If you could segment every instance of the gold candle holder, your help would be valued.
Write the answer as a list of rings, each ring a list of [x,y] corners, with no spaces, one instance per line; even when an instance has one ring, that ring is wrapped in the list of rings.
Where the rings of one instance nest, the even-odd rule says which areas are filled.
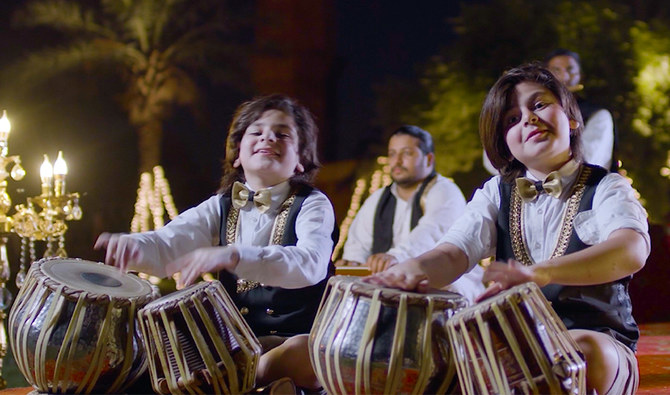
[[[17,181],[22,179],[25,175],[25,171],[21,166],[21,162],[18,156],[8,156],[8,140],[11,130],[11,124],[7,116],[6,111],[3,110],[3,115],[0,119],[0,389],[6,387],[6,382],[2,376],[2,367],[4,358],[7,352],[7,341],[4,320],[7,317],[5,311],[11,303],[11,295],[7,289],[6,284],[10,277],[10,267],[7,255],[7,239],[6,235],[12,230],[13,218],[7,215],[12,203],[9,195],[7,192],[7,178],[10,177]],[[13,163],[14,165],[10,172],[7,172],[6,167]]]
[[[7,255],[7,246],[8,236],[12,231],[21,237],[21,247],[20,268],[16,275],[16,283],[19,288],[25,278],[28,261],[36,261],[35,241],[46,241],[45,256],[54,256],[67,257],[64,235],[68,228],[66,221],[82,219],[82,211],[79,205],[79,193],[66,193],[65,180],[68,171],[62,152],[58,152],[58,158],[52,167],[46,154],[40,170],[41,188],[41,195],[28,198],[26,204],[20,204],[15,207],[16,213],[8,215],[12,202],[7,190],[7,177],[20,181],[25,175],[19,156],[8,156],[8,142],[11,126],[5,110],[0,120],[0,389],[6,388],[6,382],[2,376],[2,364],[7,351],[7,339],[4,325],[5,311],[11,303],[12,296],[6,288],[6,284],[10,277],[10,267]],[[14,165],[8,173],[6,168],[12,164]]]

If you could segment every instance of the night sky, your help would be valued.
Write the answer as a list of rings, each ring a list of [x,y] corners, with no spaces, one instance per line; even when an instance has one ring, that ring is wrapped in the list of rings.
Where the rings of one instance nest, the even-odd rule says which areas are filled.
[[[380,132],[371,122],[374,117],[375,95],[373,87],[389,78],[409,79],[414,76],[418,68],[439,51],[454,35],[446,20],[458,14],[459,2],[453,0],[441,1],[393,2],[380,0],[372,1],[336,1],[337,21],[337,57],[343,67],[337,83],[337,97],[338,113],[336,127],[338,135],[346,135],[350,138],[338,140],[337,158],[348,158],[361,154],[358,142],[377,139]]]

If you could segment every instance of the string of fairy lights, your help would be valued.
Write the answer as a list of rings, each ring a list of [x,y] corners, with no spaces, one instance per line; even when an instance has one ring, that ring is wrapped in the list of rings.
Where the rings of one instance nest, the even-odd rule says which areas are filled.
[[[390,168],[387,157],[379,156],[376,162],[377,166],[373,171],[371,175],[364,176],[357,179],[346,216],[340,226],[340,232],[338,241],[335,246],[331,257],[333,261],[337,260],[341,252],[348,235],[349,228],[364,199],[373,193],[378,189],[386,185],[391,183]]]
[[[163,168],[160,166],[153,167],[153,173],[145,172],[141,174],[137,198],[135,205],[135,213],[131,222],[131,232],[142,232],[163,227],[165,223],[165,212],[171,221],[178,215],[168,183],[165,177]]]

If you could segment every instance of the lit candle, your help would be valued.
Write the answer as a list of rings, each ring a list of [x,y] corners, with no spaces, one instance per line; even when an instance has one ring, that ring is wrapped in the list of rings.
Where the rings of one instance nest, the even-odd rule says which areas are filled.
[[[40,168],[40,176],[42,184],[42,195],[47,196],[51,195],[51,187],[53,176],[53,168],[46,154],[44,156],[44,160]]]
[[[7,152],[8,140],[11,129],[11,124],[8,118],[5,110],[3,110],[3,115],[0,119],[0,148],[2,151],[2,156],[6,156]]]
[[[58,156],[54,164],[53,170],[54,184],[54,190],[55,196],[60,196],[65,194],[65,178],[67,174],[68,170],[67,165],[63,157],[62,151],[59,151]]]

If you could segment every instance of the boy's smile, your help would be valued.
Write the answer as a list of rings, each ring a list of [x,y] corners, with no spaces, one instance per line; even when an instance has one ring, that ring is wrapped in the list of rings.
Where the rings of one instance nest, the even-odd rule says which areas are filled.
[[[242,167],[246,180],[253,189],[259,189],[272,186],[287,180],[294,174],[299,161],[299,139],[295,123],[293,118],[281,111],[275,109],[266,111],[254,122],[247,128],[240,142],[239,155],[239,163]]]
[[[530,139],[537,137],[537,140],[548,137],[548,132],[549,131],[536,129],[536,130],[529,132],[528,137],[527,136],[526,141],[532,140]]]
[[[560,103],[553,93],[538,83],[525,81],[516,85],[514,93],[511,98],[503,118],[503,125],[505,129],[505,140],[513,156],[539,177],[559,168],[571,158],[570,139],[570,130],[578,127],[577,122],[568,118]]]

